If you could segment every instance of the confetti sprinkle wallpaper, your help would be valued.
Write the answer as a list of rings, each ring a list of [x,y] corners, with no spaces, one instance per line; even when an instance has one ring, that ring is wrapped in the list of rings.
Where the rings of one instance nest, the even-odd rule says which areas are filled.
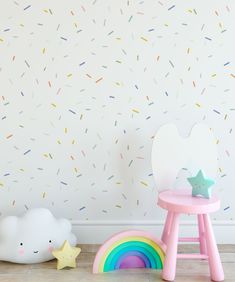
[[[0,215],[19,214],[30,208],[42,206],[49,208],[57,215],[79,220],[157,220],[163,218],[163,212],[156,206],[157,190],[153,181],[150,159],[152,139],[160,125],[173,121],[185,137],[195,122],[205,122],[211,127],[215,134],[219,150],[219,167],[216,188],[222,201],[222,208],[213,219],[233,221],[235,212],[234,172],[235,164],[235,60],[235,1],[196,1],[133,1],[129,0],[45,1],[0,1],[0,152]]]

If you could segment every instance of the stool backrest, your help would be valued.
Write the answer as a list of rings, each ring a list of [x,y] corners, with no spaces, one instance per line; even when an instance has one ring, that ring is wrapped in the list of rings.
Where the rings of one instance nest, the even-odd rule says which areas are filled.
[[[217,148],[216,141],[210,128],[204,124],[198,124],[194,125],[188,138],[182,138],[179,134],[177,127],[173,124],[164,124],[157,132],[153,140],[152,153],[152,166],[154,178],[159,191],[170,189],[173,189],[179,171],[183,168],[187,169],[193,177],[201,169],[207,177],[215,178],[217,173],[218,165]]]

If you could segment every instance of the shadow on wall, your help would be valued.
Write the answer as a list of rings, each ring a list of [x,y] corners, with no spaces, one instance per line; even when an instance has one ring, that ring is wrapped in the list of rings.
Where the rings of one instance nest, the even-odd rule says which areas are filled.
[[[148,203],[148,197],[149,191],[152,195],[153,192],[151,187],[155,187],[153,177],[151,176],[152,172],[151,161],[151,156],[152,140],[145,135],[145,139],[141,133],[135,132],[130,132],[125,134],[121,140],[120,138],[119,146],[117,152],[117,161],[116,165],[121,183],[121,186],[123,190],[123,197],[126,197],[126,204],[132,208],[132,211],[138,208],[139,203],[139,199],[142,200],[146,195],[146,199]]]

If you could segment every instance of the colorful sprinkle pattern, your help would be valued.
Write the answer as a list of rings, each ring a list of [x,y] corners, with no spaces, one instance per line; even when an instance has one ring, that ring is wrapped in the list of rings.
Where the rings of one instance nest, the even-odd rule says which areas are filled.
[[[235,118],[235,40],[235,4],[232,0],[224,1],[216,0],[207,5],[202,1],[132,1],[128,0],[114,1],[97,0],[85,1],[27,1],[5,1],[0,11],[0,142],[1,153],[0,164],[0,194],[1,200],[0,215],[4,216],[10,213],[20,213],[29,208],[41,206],[50,208],[54,214],[78,220],[105,220],[162,219],[156,203],[157,192],[153,180],[150,159],[152,139],[159,126],[167,122],[175,122],[183,134],[187,134],[194,123],[205,122],[211,127],[215,134],[219,148],[219,162],[218,179],[215,189],[223,199],[221,211],[215,217],[219,220],[234,220],[235,204],[233,193],[235,158],[235,134],[233,129]]]

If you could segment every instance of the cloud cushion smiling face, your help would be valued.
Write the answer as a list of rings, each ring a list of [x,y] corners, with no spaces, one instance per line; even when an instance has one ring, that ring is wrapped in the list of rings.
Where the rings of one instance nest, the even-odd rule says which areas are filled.
[[[68,240],[71,245],[75,246],[77,242],[75,235],[71,231],[71,223],[66,219],[56,219],[48,209],[39,208],[30,210],[21,217],[11,216],[6,217],[0,220],[0,260],[8,261],[18,263],[24,263],[28,264],[33,263],[39,263],[53,259],[52,250],[61,247],[65,240]]]

